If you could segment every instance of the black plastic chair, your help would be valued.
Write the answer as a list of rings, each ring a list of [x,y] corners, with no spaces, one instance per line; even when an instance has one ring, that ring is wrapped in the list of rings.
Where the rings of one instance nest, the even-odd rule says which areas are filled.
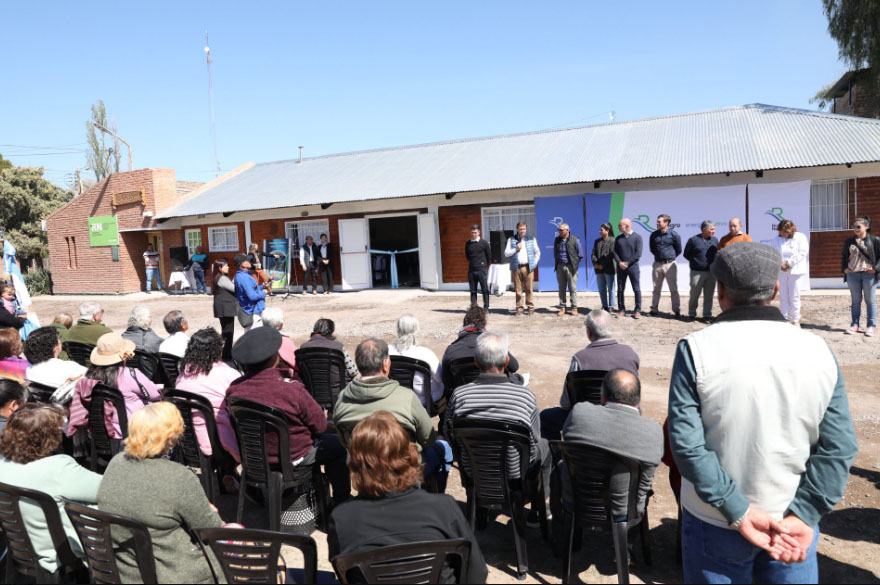
[[[111,527],[127,530],[133,537],[136,561],[143,583],[157,583],[156,566],[149,531],[143,523],[130,518],[97,510],[64,499],[66,512],[72,523],[85,553],[91,582],[105,584],[117,584],[122,583],[117,565],[111,533]]]
[[[90,357],[92,350],[97,346],[90,344],[68,341],[62,343],[63,350],[68,354],[69,359],[85,367],[91,367]]]
[[[162,382],[166,388],[174,388],[180,372],[180,364],[181,358],[173,354],[160,352],[155,355],[157,356],[159,368],[161,370],[163,378]]]
[[[139,370],[149,379],[155,383],[165,383],[163,379],[163,372],[160,365],[159,359],[156,354],[150,353],[139,349],[135,349],[133,359],[127,362],[127,365],[135,368]]]
[[[396,355],[390,356],[391,364],[391,370],[388,378],[395,380],[402,386],[412,389],[414,389],[414,381],[417,374],[421,375],[423,394],[425,401],[425,407],[429,416],[432,417],[439,415],[438,406],[433,400],[432,393],[432,374],[429,364],[421,360],[409,357]]]
[[[589,402],[597,405],[601,404],[602,384],[607,371],[595,370],[583,370],[570,372],[566,375],[565,384],[566,392],[572,407],[579,402]]]
[[[219,440],[213,406],[208,399],[195,393],[174,389],[167,392],[164,396],[165,401],[173,403],[179,410],[184,422],[184,432],[180,440],[178,448],[173,451],[177,461],[188,467],[199,469],[202,486],[209,501],[215,503],[215,477],[218,485],[220,481],[218,461],[212,453],[220,453],[223,448]],[[205,421],[205,426],[211,445],[212,455],[205,455],[201,449],[197,437],[193,420],[193,412],[200,413]]]
[[[448,365],[451,380],[452,380],[451,388],[444,388],[444,393],[448,398],[459,387],[474,381],[481,373],[475,362],[473,357],[464,357],[451,360]]]
[[[573,505],[570,509],[563,501],[565,527],[568,538],[564,556],[563,583],[568,583],[570,578],[572,548],[576,533],[585,525],[603,525],[611,528],[616,559],[619,584],[629,584],[629,558],[627,542],[628,529],[640,525],[643,555],[646,564],[652,564],[651,545],[648,516],[649,493],[644,512],[640,517],[637,512],[638,491],[641,466],[638,461],[626,458],[608,451],[580,443],[552,441],[553,450],[560,453],[568,471]],[[622,521],[614,521],[610,507],[609,487],[612,476],[621,473],[628,474],[628,514]]]
[[[325,530],[329,512],[329,499],[327,481],[317,463],[309,466],[292,466],[289,455],[289,433],[288,422],[283,412],[275,408],[247,400],[228,397],[229,410],[241,454],[242,476],[236,518],[236,522],[241,523],[245,501],[245,485],[267,489],[269,497],[269,530],[280,531],[282,493],[289,489],[298,488],[303,491],[310,489],[316,492],[321,520],[320,527]],[[279,463],[270,465],[266,441],[267,433],[273,433],[277,439]]]
[[[452,445],[461,474],[462,484],[466,488],[470,523],[472,530],[476,529],[477,507],[493,507],[509,513],[514,536],[518,578],[523,580],[528,569],[527,551],[525,536],[525,513],[524,506],[528,495],[531,439],[530,428],[520,423],[471,418],[459,418],[452,421]],[[540,517],[542,537],[548,539],[545,492],[542,475],[538,472],[536,493],[532,493],[533,508],[536,504]],[[511,469],[511,449],[517,454],[519,461],[518,469]]]
[[[98,382],[92,389],[90,402],[88,408],[88,432],[90,448],[89,460],[91,471],[101,474],[113,457],[123,449],[123,441],[128,435],[128,421],[124,398],[119,390]],[[110,433],[105,421],[105,403],[109,403],[116,411],[122,436],[122,440],[111,438]]]
[[[456,583],[465,583],[468,576],[470,562],[471,542],[464,539],[419,542],[388,546],[360,553],[336,556],[331,561],[340,583],[380,583],[385,584],[440,583],[441,571],[447,565],[454,569]]]
[[[60,583],[63,576],[85,570],[84,564],[73,553],[66,535],[57,503],[51,496],[43,492],[22,488],[0,483],[0,526],[6,537],[7,549],[5,583],[15,583],[17,573],[32,577],[36,583]],[[38,557],[25,527],[21,512],[20,501],[23,497],[37,504],[45,517],[47,529],[56,552],[59,563],[59,569],[53,573],[48,573],[39,564]]]
[[[315,347],[299,348],[295,353],[296,365],[300,378],[308,391],[320,406],[331,413],[342,390],[347,385],[346,378],[345,356],[343,352],[333,348]]]
[[[29,392],[28,402],[35,402],[48,404],[51,403],[51,398],[56,389],[50,386],[33,382],[28,382],[28,394]]]
[[[318,571],[317,546],[315,540],[308,536],[261,530],[224,528],[208,528],[194,530],[197,537],[203,548],[207,546],[212,550],[228,583],[254,583],[273,584],[278,582],[278,562],[282,545],[289,546],[297,549],[303,554],[304,563],[302,584],[318,584]],[[215,572],[215,583],[219,581]],[[293,582],[290,578],[282,582]],[[210,562],[211,557],[206,555]]]

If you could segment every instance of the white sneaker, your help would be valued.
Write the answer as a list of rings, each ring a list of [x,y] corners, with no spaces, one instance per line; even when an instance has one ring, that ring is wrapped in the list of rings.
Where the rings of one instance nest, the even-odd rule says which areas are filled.
[[[849,335],[853,335],[859,332],[859,328],[858,325],[854,325],[845,331],[845,334]]]
[[[523,384],[521,384],[525,387],[528,387],[531,378],[530,373],[526,372],[526,373],[521,374],[523,379]]]
[[[876,328],[874,327],[868,327],[865,333],[866,337],[872,337],[874,336],[876,332]]]

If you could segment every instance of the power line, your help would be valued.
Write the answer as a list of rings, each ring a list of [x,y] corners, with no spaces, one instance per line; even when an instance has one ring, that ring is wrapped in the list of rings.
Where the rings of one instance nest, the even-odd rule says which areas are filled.
[[[46,146],[36,146],[24,145],[4,144],[0,144],[0,147],[13,148],[32,149],[36,149],[49,150],[54,149],[69,148],[77,146],[87,146],[87,143],[78,142],[80,143],[64,144],[65,145]]]
[[[2,153],[4,157],[25,157],[44,156],[61,155],[78,154],[82,154],[82,150],[71,150],[73,151],[57,152],[28,153],[27,154],[7,153]]]

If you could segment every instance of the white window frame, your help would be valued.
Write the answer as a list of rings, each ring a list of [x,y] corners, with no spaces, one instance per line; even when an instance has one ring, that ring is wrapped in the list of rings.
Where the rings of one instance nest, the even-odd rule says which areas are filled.
[[[488,238],[491,231],[500,229],[516,231],[516,224],[520,221],[524,221],[527,225],[527,233],[535,237],[536,231],[535,205],[515,205],[513,206],[502,206],[484,207],[481,209],[482,217],[482,233],[484,238]],[[499,228],[497,223],[501,224]]]
[[[212,253],[219,252],[235,252],[240,250],[238,228],[235,224],[227,226],[213,226],[208,228],[208,233],[209,249]]]
[[[298,261],[300,246],[305,243],[306,236],[311,235],[316,244],[320,244],[320,234],[327,234],[329,242],[330,232],[328,219],[319,219],[313,220],[309,220],[289,221],[285,223],[285,236],[290,242],[290,255]]]
[[[850,229],[849,212],[849,192],[847,180],[824,180],[812,182],[810,203],[811,231],[843,231]]]
[[[188,257],[192,257],[196,252],[196,248],[199,246],[203,246],[202,242],[201,229],[186,229],[184,235],[185,243],[187,247]],[[192,243],[190,236],[197,235],[198,242],[196,243],[194,237]]]

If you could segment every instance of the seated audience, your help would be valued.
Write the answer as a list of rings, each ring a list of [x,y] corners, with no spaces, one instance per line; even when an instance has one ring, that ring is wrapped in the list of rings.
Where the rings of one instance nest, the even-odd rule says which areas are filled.
[[[20,383],[26,381],[26,372],[28,364],[27,360],[19,357],[22,352],[22,341],[18,330],[13,328],[0,329],[0,378],[10,379]]]
[[[647,494],[651,488],[655,472],[663,456],[664,448],[663,428],[657,423],[640,415],[640,383],[638,377],[626,370],[616,369],[609,372],[603,381],[602,406],[584,402],[575,405],[563,428],[563,437],[566,442],[581,443],[606,450],[640,462],[641,470],[638,485],[637,513],[639,517],[644,511]],[[613,517],[627,517],[629,485],[621,475],[615,474],[612,478],[610,493]],[[562,481],[563,493],[567,493],[568,478]]]
[[[511,382],[504,372],[509,364],[508,339],[506,333],[486,331],[477,337],[475,359],[482,373],[474,381],[455,390],[447,406],[446,417],[446,437],[453,437],[452,424],[455,420],[474,418],[521,423],[530,429],[530,463],[528,487],[536,484],[538,473],[542,474],[545,489],[549,486],[552,458],[550,454],[549,442],[541,437],[540,418],[535,396],[528,387]],[[520,463],[518,454],[512,451],[508,455],[508,468],[512,478],[519,478]],[[529,525],[537,525],[539,519],[535,505],[529,517]],[[465,452],[462,452],[462,464],[469,472],[470,463]]]
[[[349,452],[349,466],[353,487],[359,492],[357,497],[333,510],[328,530],[329,556],[354,554],[388,546],[413,542],[455,539],[467,539],[471,544],[469,573],[461,575],[461,583],[485,583],[488,571],[479,544],[457,502],[447,495],[434,494],[418,489],[421,473],[418,451],[410,441],[408,435],[392,414],[378,410],[363,420],[353,430]],[[454,582],[452,568],[445,566],[439,582]]]
[[[48,326],[37,329],[31,333],[25,345],[24,352],[29,364],[26,371],[26,380],[57,389],[66,383],[77,380],[85,375],[87,369],[83,366],[74,362],[61,360],[59,356],[61,352],[61,340],[55,327]]]
[[[295,351],[298,349],[292,339],[282,333],[282,344],[279,353],[282,363],[278,366],[295,372],[296,368]],[[279,308],[275,307],[265,308],[262,314],[263,326],[273,328],[282,332],[284,325],[284,318],[283,311]]]
[[[434,403],[440,402],[444,394],[440,361],[432,350],[426,347],[418,345],[416,335],[419,330],[419,322],[416,317],[410,314],[404,314],[397,320],[397,339],[389,348],[389,354],[403,356],[421,360],[425,362],[430,366],[432,374],[431,378],[431,398]],[[424,407],[426,403],[423,388],[424,383],[422,374],[415,374],[413,381],[413,390],[419,398]]]
[[[166,331],[170,336],[161,342],[158,349],[158,353],[167,353],[182,358],[186,351],[189,341],[189,337],[185,334],[188,329],[188,322],[181,311],[175,310],[170,312],[164,317],[163,322]]]
[[[122,334],[123,338],[133,342],[137,350],[144,351],[148,353],[154,354],[158,352],[163,339],[154,332],[151,328],[152,319],[150,311],[148,307],[140,305],[135,307],[131,313],[128,322],[128,327]]]
[[[605,310],[592,310],[586,318],[587,336],[590,342],[588,346],[573,355],[568,372],[591,370],[606,371],[621,369],[628,371],[637,377],[639,373],[640,360],[635,351],[629,346],[620,343],[612,338],[613,317]],[[542,436],[549,440],[560,440],[561,430],[571,410],[568,394],[563,381],[559,407],[547,408],[541,412],[541,422]]]
[[[436,441],[433,423],[415,393],[389,377],[390,369],[390,360],[388,346],[384,341],[373,338],[362,341],[358,346],[355,358],[360,375],[347,386],[340,395],[333,411],[334,420],[338,424],[359,422],[374,412],[381,410],[391,413],[406,430],[412,433],[425,461],[425,477],[436,476],[441,492],[445,485],[447,472],[444,465],[448,446],[444,441]]]
[[[28,394],[24,386],[12,380],[6,379],[0,379],[0,434],[8,420],[9,417],[26,403],[28,398]]]
[[[199,546],[194,543],[188,530],[221,527],[223,523],[215,508],[209,503],[198,477],[189,469],[166,458],[183,433],[183,420],[177,408],[170,403],[160,402],[143,408],[132,415],[129,425],[129,435],[125,442],[125,451],[115,456],[107,467],[97,495],[98,509],[135,519],[146,526],[151,537],[159,583],[213,583],[211,570]],[[140,583],[133,539],[124,531],[113,531],[112,538],[122,583]]]
[[[77,431],[88,427],[88,411],[91,400],[91,392],[96,384],[101,383],[119,390],[125,400],[127,417],[130,423],[133,412],[141,409],[149,403],[162,400],[161,388],[148,379],[144,374],[126,363],[134,357],[134,343],[124,339],[117,333],[110,333],[99,338],[96,348],[91,352],[90,361],[92,365],[88,370],[84,379],[78,380],[70,407],[70,415],[66,436],[73,436]],[[109,404],[105,404],[105,420],[110,436],[115,439],[123,439],[116,410]]]
[[[102,476],[83,468],[71,456],[55,453],[62,441],[63,411],[53,406],[29,404],[21,407],[9,419],[0,437],[0,477],[4,482],[17,487],[39,491],[48,494],[56,501],[66,536],[74,554],[83,560],[84,554],[76,533],[64,509],[62,497],[87,505],[95,505]],[[24,501],[21,505],[22,516],[41,568],[51,574],[59,568],[57,554],[49,533],[44,515],[38,506]]]
[[[452,372],[449,363],[454,360],[462,358],[473,358],[475,354],[477,339],[486,329],[487,325],[488,312],[480,306],[472,305],[465,314],[462,328],[458,334],[458,338],[449,345],[444,354],[441,367],[444,389],[447,399],[455,390],[452,378]],[[523,376],[517,374],[519,363],[513,355],[509,355],[509,361],[505,372],[512,383],[528,385],[527,374]]]
[[[289,427],[289,454],[278,454],[278,438],[271,434],[267,435],[266,442],[270,463],[278,462],[278,456],[288,456],[295,466],[317,463],[324,465],[333,490],[333,502],[340,503],[350,496],[350,484],[345,461],[346,453],[334,433],[327,433],[328,423],[324,412],[300,381],[284,379],[284,372],[277,367],[280,361],[278,353],[282,342],[280,332],[268,327],[258,327],[249,331],[237,341],[233,348],[233,359],[245,370],[245,374],[230,385],[227,394],[227,398],[217,416],[219,426],[224,426],[227,430],[219,435],[224,447],[239,461],[240,456],[239,448],[235,441],[224,440],[232,427],[228,401],[233,398],[242,398],[279,409],[286,415]]]
[[[67,313],[62,312],[56,315],[51,325],[53,327],[57,330],[62,343],[68,341],[69,331],[73,324],[73,318]],[[58,358],[67,361],[69,357],[63,349]]]
[[[96,345],[98,340],[102,336],[113,331],[102,324],[104,312],[100,305],[95,302],[88,301],[81,304],[79,308],[79,318],[75,324],[69,330],[67,341],[92,345]]]
[[[345,357],[346,375],[346,384],[358,376],[358,371],[355,363],[340,341],[337,341],[334,336],[335,328],[335,324],[331,319],[321,318],[315,322],[312,333],[309,340],[303,343],[299,348],[320,347],[324,347],[336,349],[342,351]]]

